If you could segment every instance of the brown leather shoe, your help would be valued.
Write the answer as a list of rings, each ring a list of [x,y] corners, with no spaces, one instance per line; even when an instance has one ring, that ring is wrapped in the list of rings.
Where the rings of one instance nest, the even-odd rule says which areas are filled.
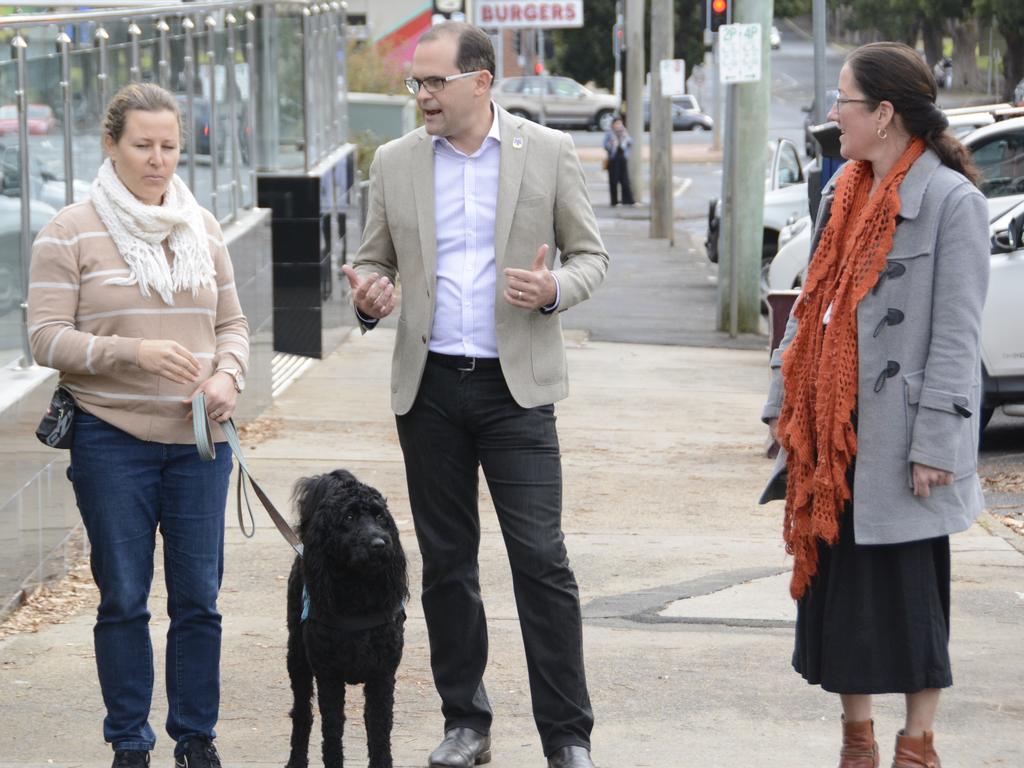
[[[446,732],[444,739],[429,757],[428,768],[466,768],[487,763],[491,761],[490,737],[466,727],[456,727]]]
[[[873,721],[847,722],[844,715],[842,719],[843,731],[843,741],[840,753],[840,762],[837,768],[879,768],[880,758],[878,746],[873,733]]]
[[[933,745],[933,731],[924,731],[921,736],[914,737],[906,736],[902,729],[897,736],[895,748],[895,753],[892,768],[941,768],[941,763]]]
[[[549,756],[547,762],[548,768],[596,768],[590,756],[590,752],[587,748],[580,746],[567,746],[559,749]]]

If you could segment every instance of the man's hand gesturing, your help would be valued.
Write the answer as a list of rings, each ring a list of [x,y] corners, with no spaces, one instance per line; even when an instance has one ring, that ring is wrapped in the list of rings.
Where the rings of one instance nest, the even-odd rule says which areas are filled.
[[[539,247],[531,270],[507,268],[503,271],[508,283],[503,295],[510,304],[526,309],[535,310],[551,306],[557,297],[557,288],[555,279],[546,265],[546,258],[549,248],[548,243]]]
[[[387,276],[381,276],[375,272],[362,279],[350,265],[343,265],[342,270],[350,282],[354,304],[361,314],[369,318],[380,319],[388,316],[394,310],[396,303],[396,298],[394,294],[394,286]]]

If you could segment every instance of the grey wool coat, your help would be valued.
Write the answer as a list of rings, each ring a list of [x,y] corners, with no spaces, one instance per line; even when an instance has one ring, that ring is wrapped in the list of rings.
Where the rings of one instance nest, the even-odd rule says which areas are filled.
[[[941,164],[937,155],[929,149],[912,165],[899,188],[901,208],[886,267],[875,286],[857,306],[859,357],[857,423],[858,446],[853,494],[855,539],[858,544],[888,544],[927,539],[967,529],[984,508],[977,467],[981,389],[980,324],[988,282],[990,245],[986,199],[964,176]],[[769,394],[761,416],[765,422],[780,415],[784,394],[781,357],[796,333],[797,319],[791,314],[781,346],[772,354]],[[954,473],[953,485],[932,487],[929,499],[912,495],[911,463],[918,463]],[[761,502],[785,497],[785,452],[781,450]],[[823,194],[812,245],[812,253],[830,216],[835,178]]]

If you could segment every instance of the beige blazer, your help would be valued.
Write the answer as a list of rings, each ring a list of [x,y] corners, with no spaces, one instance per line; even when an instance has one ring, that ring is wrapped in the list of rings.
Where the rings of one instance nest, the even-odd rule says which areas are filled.
[[[510,391],[519,406],[534,407],[552,403],[568,395],[568,377],[559,313],[590,297],[605,276],[609,261],[587,193],[583,173],[570,136],[517,117],[496,106],[499,112],[500,148],[498,207],[495,225],[495,320],[499,360]],[[400,312],[392,366],[392,407],[396,414],[408,413],[414,403],[426,361],[435,308],[437,263],[433,141],[422,127],[377,149],[370,171],[370,196],[363,240],[353,266],[361,277],[375,271],[401,283]],[[541,244],[552,245],[546,260],[560,283],[559,311],[550,314],[513,307],[501,296],[506,284],[501,271],[508,267],[529,269]]]

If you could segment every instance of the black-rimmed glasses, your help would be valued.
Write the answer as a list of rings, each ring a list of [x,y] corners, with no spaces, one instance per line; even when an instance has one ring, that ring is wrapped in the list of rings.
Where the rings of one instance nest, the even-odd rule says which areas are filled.
[[[837,98],[834,102],[837,109],[842,108],[845,104],[854,103],[862,103],[867,104],[876,103],[872,100],[868,99],[859,99],[841,98]]]
[[[404,80],[405,85],[409,92],[414,95],[418,94],[421,87],[431,94],[436,93],[444,89],[447,83],[480,74],[484,70],[478,70],[469,72],[460,73],[443,77],[429,77],[422,79],[410,77]]]

